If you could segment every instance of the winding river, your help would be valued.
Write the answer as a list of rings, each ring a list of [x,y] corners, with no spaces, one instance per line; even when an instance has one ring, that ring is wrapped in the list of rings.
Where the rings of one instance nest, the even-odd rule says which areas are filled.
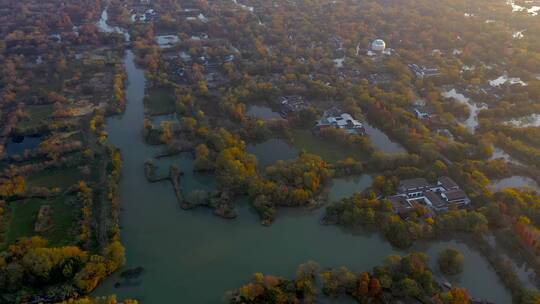
[[[123,115],[108,119],[109,143],[121,149],[124,165],[122,170],[121,191],[122,212],[121,216],[122,238],[127,254],[127,268],[142,266],[145,270],[142,276],[127,282],[120,279],[118,272],[108,279],[95,291],[97,295],[117,294],[121,298],[130,297],[139,299],[144,303],[220,303],[226,291],[236,288],[250,279],[253,273],[262,272],[291,277],[299,264],[313,259],[325,267],[346,266],[355,271],[369,270],[390,254],[403,253],[393,248],[376,234],[346,232],[334,226],[323,226],[318,223],[323,210],[310,211],[281,209],[277,221],[270,227],[260,225],[257,215],[253,213],[245,201],[237,202],[239,217],[234,220],[224,220],[216,217],[207,210],[182,211],[178,206],[171,185],[167,183],[147,183],[143,173],[143,163],[158,152],[159,148],[146,145],[141,134],[144,116],[143,100],[145,87],[144,71],[135,66],[133,52],[127,51],[125,62],[129,82],[127,92],[127,109]],[[510,296],[486,261],[476,252],[463,244],[451,241],[434,243],[415,249],[427,251],[433,258],[442,249],[448,246],[458,247],[465,255],[465,271],[461,276],[448,279],[467,288],[476,297],[489,299],[498,303],[511,303]],[[187,156],[182,155],[158,161],[163,170],[175,162],[185,173],[181,184],[187,192],[197,188],[212,188],[216,184],[211,176],[192,174],[192,160]],[[368,187],[371,183],[371,177],[365,176],[351,181],[337,181],[330,197],[337,199]],[[119,280],[122,286],[114,287]]]

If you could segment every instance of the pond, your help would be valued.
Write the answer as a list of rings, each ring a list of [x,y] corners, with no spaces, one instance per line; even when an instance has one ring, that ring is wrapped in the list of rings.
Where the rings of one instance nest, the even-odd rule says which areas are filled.
[[[143,163],[159,151],[159,147],[151,147],[145,144],[141,134],[144,116],[143,100],[145,83],[144,71],[134,66],[132,51],[128,51],[125,62],[129,81],[127,92],[127,108],[123,115],[109,118],[107,125],[109,136],[108,143],[120,148],[123,160],[122,177],[120,184],[122,211],[121,215],[122,241],[126,247],[127,268],[142,266],[146,272],[139,278],[122,287],[113,287],[120,280],[118,272],[104,282],[95,293],[96,295],[117,294],[121,298],[137,298],[144,303],[165,303],[179,301],[186,303],[219,303],[226,291],[236,288],[248,281],[255,271],[290,277],[294,274],[298,265],[309,260],[315,260],[324,267],[336,267],[345,266],[354,271],[368,270],[381,263],[388,254],[406,253],[393,248],[377,234],[351,233],[334,226],[323,226],[318,224],[324,209],[312,211],[284,210],[270,228],[260,225],[258,218],[244,201],[237,202],[238,218],[234,220],[225,220],[217,218],[204,208],[185,212],[179,208],[170,183],[148,183],[144,176]],[[493,271],[479,255],[463,245],[461,249],[465,257],[465,271],[457,280],[477,297],[486,298],[499,303],[511,303],[510,296]],[[159,161],[159,167],[167,168],[167,162],[176,162],[185,173],[182,179],[182,185],[186,192],[212,182],[190,174],[192,161],[188,156]],[[427,251],[432,253],[454,242],[441,242],[426,246]],[[354,186],[344,188],[360,191],[369,184],[366,180]]]
[[[342,178],[335,178],[331,183],[330,189],[328,194],[328,198],[329,202],[333,202],[338,201],[344,198],[349,197],[371,186],[373,180],[372,176],[368,175],[360,175],[362,176],[357,176]]]
[[[6,151],[8,156],[20,155],[22,156],[26,150],[32,150],[38,148],[43,140],[43,135],[36,135],[34,136],[19,136],[11,137],[7,144]]]
[[[386,153],[391,154],[403,153],[407,153],[406,149],[398,143],[392,141],[385,133],[378,129],[365,122],[363,123],[366,131],[366,134],[370,137],[371,141],[376,148]]]
[[[298,130],[296,129],[292,131],[293,135],[293,140],[295,147],[301,150],[321,156],[326,161],[332,163],[342,160],[348,157],[352,157],[356,159],[364,159],[366,155],[361,151],[354,151],[347,149],[340,148],[337,144],[329,140],[326,140],[316,135],[311,130]]]
[[[176,113],[169,113],[171,114],[156,115],[150,116],[150,119],[153,125],[156,126],[160,126],[162,122],[167,121],[179,122],[178,121],[178,117]]]
[[[443,278],[454,285],[466,288],[471,293],[472,297],[492,301],[490,302],[501,304],[508,303],[512,303],[512,299],[507,290],[501,286],[502,282],[498,278],[490,276],[496,276],[493,269],[482,255],[477,251],[471,249],[467,244],[457,241],[441,241],[437,242],[433,242],[425,247],[419,245],[417,249],[424,251],[430,256],[430,265],[435,277],[439,278]],[[462,253],[464,257],[463,270],[461,274],[454,276],[449,276],[442,274],[438,268],[437,261],[438,253],[447,248],[452,248],[456,249]],[[493,288],[488,291],[487,288]],[[490,280],[487,282],[483,280]]]
[[[521,187],[531,188],[539,192],[540,192],[540,186],[532,179],[528,177],[522,176],[513,176],[496,181],[491,184],[491,187],[496,190],[501,190],[505,188],[523,188]]]
[[[247,146],[247,152],[255,155],[258,161],[258,165],[260,169],[274,164],[280,160],[289,160],[296,159],[299,154],[299,150],[289,144],[283,140],[273,138],[275,139],[270,139],[262,143],[255,144],[251,144]]]
[[[246,113],[248,115],[255,118],[264,119],[278,119],[282,118],[280,114],[277,112],[273,111],[270,107],[264,106],[254,105],[250,105]]]
[[[448,91],[443,92],[443,96],[446,98],[452,98],[455,100],[468,106],[470,114],[468,118],[464,121],[465,126],[474,134],[475,130],[479,123],[478,120],[478,113],[483,109],[488,108],[484,105],[479,106],[466,97],[462,94],[457,92],[455,88]]]

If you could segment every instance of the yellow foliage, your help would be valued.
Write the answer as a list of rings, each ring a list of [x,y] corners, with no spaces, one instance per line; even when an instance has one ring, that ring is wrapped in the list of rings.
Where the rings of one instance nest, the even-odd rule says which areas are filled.
[[[4,196],[4,197],[22,194],[25,191],[26,187],[26,182],[23,176],[17,176],[12,178],[4,179],[0,179],[0,197]]]

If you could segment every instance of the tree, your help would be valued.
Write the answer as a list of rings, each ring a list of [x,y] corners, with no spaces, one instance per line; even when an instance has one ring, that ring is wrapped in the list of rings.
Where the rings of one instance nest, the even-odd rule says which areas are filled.
[[[360,298],[367,296],[369,292],[370,278],[369,273],[365,272],[363,272],[360,276],[358,283],[357,293]]]
[[[455,275],[461,273],[463,269],[463,265],[464,257],[462,253],[452,248],[447,248],[439,253],[438,259],[438,263],[440,270],[444,273],[448,275]]]
[[[105,249],[105,255],[108,259],[110,261],[109,266],[109,271],[111,272],[117,269],[125,264],[125,249],[121,243],[121,242],[116,240],[116,241],[111,242]]]
[[[392,288],[393,289],[393,293],[401,297],[417,297],[420,295],[421,291],[420,287],[419,287],[417,282],[410,278],[404,278],[396,283]]]
[[[208,148],[205,144],[201,144],[196,147],[196,158],[194,164],[195,169],[198,170],[203,171],[212,170],[214,166],[213,165],[213,164],[209,158],[210,154],[210,150]]]
[[[369,295],[372,297],[378,297],[382,292],[382,287],[380,281],[376,278],[371,278],[369,289]]]
[[[15,177],[6,179],[0,178],[0,197],[7,197],[21,194],[25,191],[26,187],[26,182],[23,176],[17,176]]]

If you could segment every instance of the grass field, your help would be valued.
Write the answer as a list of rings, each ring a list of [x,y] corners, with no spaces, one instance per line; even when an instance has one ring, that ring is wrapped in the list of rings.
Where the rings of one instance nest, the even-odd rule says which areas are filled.
[[[333,163],[348,157],[353,157],[361,160],[366,157],[359,151],[349,151],[332,142],[326,141],[318,137],[308,130],[293,130],[293,142],[295,147],[303,150],[309,153],[317,154],[327,161]]]
[[[78,168],[75,167],[71,168],[66,168],[49,170],[45,170],[32,175],[28,178],[28,182],[29,186],[42,187],[58,187],[64,189],[84,179],[84,177]]]
[[[25,110],[29,115],[29,120],[24,119],[19,122],[18,127],[25,129],[33,128],[41,124],[48,119],[53,112],[53,105],[30,105],[25,108]]]
[[[17,201],[11,202],[8,208],[9,212],[7,219],[4,242],[0,244],[0,250],[6,247],[22,237],[28,237],[38,235],[34,230],[35,221],[41,205],[49,205],[52,209],[52,228],[43,234],[42,236],[48,240],[50,245],[55,246],[61,246],[73,243],[75,236],[74,231],[76,227],[79,208],[75,208],[71,202],[72,197],[60,197],[54,200],[36,199],[31,199],[24,201]]]
[[[169,90],[160,88],[161,89],[153,89],[149,90],[147,102],[146,104],[147,110],[150,115],[154,115],[170,113],[175,111],[175,102],[173,93]]]

